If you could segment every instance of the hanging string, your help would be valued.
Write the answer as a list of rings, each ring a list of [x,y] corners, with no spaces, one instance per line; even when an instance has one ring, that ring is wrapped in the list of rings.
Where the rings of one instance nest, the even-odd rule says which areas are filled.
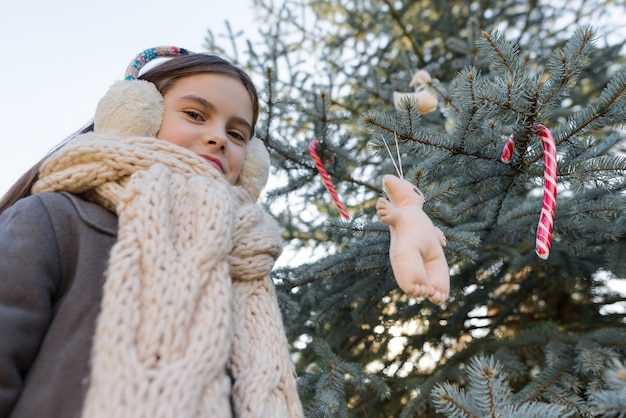
[[[309,145],[309,151],[318,171],[320,174],[327,189],[330,194],[332,199],[341,215],[346,219],[350,219],[349,215],[339,199],[337,193],[328,173],[325,168],[323,163],[317,152],[318,140],[313,140]]]

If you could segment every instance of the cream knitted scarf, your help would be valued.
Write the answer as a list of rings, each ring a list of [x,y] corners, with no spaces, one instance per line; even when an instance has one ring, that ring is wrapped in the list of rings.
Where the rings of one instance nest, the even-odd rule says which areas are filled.
[[[88,391],[82,417],[130,418],[187,417],[303,417],[279,309],[269,273],[281,249],[280,235],[276,224],[249,196],[243,188],[230,186],[223,177],[194,153],[165,141],[139,137],[120,138],[105,134],[88,133],[76,138],[46,161],[32,192],[61,191],[81,193],[119,215],[118,239],[110,254],[102,304],[94,338]]]

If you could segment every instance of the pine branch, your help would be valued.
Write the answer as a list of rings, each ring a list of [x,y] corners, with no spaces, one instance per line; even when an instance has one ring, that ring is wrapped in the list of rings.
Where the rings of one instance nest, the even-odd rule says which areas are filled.
[[[594,127],[594,123],[601,124],[600,120],[607,115],[612,107],[618,105],[617,101],[626,91],[626,68],[622,68],[620,71],[612,80],[603,91],[597,104],[591,104],[581,112],[587,116],[583,119],[572,117],[565,123],[570,129],[560,138],[555,138],[557,146],[573,137],[584,132],[588,129]]]
[[[508,61],[508,56],[512,54],[510,52],[504,53],[499,46],[506,42],[502,40],[502,36],[497,32],[491,35],[485,31],[482,31],[481,34],[492,50],[498,58],[498,62],[502,63],[509,73],[513,75],[515,72],[514,68],[516,66]],[[509,48],[514,48],[512,43],[508,43]],[[517,52],[515,49],[515,53]]]
[[[417,58],[420,65],[424,65],[425,61],[424,57],[421,50],[417,47],[411,34],[407,29],[406,25],[404,25],[402,21],[401,16],[395,9],[395,4],[388,0],[383,0],[386,5],[387,5],[389,14],[396,23],[401,30],[404,36],[410,44],[413,52]]]
[[[466,72],[464,81],[467,83],[465,90],[469,93],[470,101],[469,112],[465,111],[463,113],[463,117],[465,121],[460,137],[459,148],[463,150],[465,147],[465,143],[477,112],[478,106],[475,88],[475,78],[479,75],[470,69]]]
[[[453,417],[458,416],[458,412],[462,412],[464,417],[473,418],[482,418],[477,415],[473,414],[470,410],[463,405],[453,396],[447,394],[446,392],[452,391],[448,387],[445,393],[443,390],[441,392],[435,391],[434,394],[439,396],[439,401],[437,404],[439,407],[439,412],[443,413],[447,413],[449,417]]]
[[[566,44],[562,51],[555,54],[551,60],[554,64],[550,66],[550,60],[548,68],[554,68],[558,81],[557,85],[553,86],[552,91],[543,99],[543,103],[550,103],[560,94],[563,89],[571,83],[573,77],[578,74],[583,60],[587,57],[593,44],[595,33],[590,27],[584,27],[578,29]]]

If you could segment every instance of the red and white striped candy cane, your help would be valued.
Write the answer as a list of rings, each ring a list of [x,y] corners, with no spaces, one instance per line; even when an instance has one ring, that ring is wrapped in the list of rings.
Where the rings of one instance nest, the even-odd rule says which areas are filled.
[[[316,148],[318,144],[318,140],[313,140],[309,145],[309,151],[318,171],[322,177],[324,183],[341,215],[346,219],[350,219],[350,217],[346,210],[340,201],[333,185],[321,159],[317,153]]]
[[[538,256],[544,260],[548,258],[550,250],[557,191],[557,168],[555,140],[551,132],[543,125],[539,124],[535,128],[539,137],[542,139],[544,154],[544,193],[541,214],[537,230],[536,243],[536,252]]]
[[[509,163],[512,157],[514,151],[515,145],[514,139],[515,133],[513,133],[507,140],[501,154],[501,160],[505,163]]]
[[[557,173],[556,150],[555,142],[552,133],[544,126],[539,124],[535,126],[535,130],[542,141],[544,153],[544,193],[541,213],[537,229],[536,240],[536,252],[538,256],[544,260],[548,258],[550,250],[557,191]],[[515,146],[514,138],[516,134],[512,134],[507,140],[501,154],[501,160],[505,163],[510,163]]]

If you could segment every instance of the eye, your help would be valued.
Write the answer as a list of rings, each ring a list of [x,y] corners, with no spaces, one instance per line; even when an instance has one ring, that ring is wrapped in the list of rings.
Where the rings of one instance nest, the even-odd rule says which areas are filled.
[[[228,134],[232,137],[236,139],[238,141],[246,143],[246,137],[240,133],[236,131],[229,131]]]
[[[419,196],[421,196],[422,195],[420,191],[416,188],[413,188],[413,191]]]
[[[204,121],[204,119],[203,115],[198,112],[191,110],[187,110],[183,111],[183,113],[193,120],[196,121]]]

